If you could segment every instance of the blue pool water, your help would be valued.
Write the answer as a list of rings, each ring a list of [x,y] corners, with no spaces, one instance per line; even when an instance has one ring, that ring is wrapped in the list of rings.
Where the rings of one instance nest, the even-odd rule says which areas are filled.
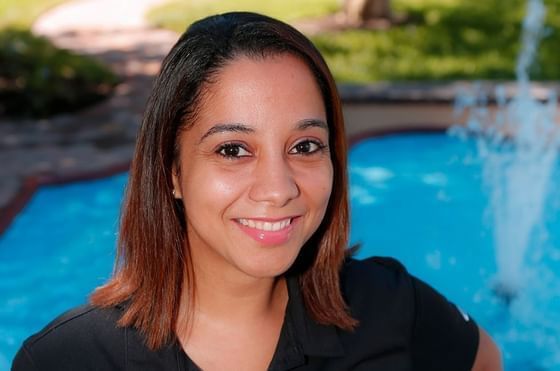
[[[107,179],[41,188],[18,216],[11,227],[0,237],[0,370],[8,370],[12,359],[24,338],[40,329],[57,315],[71,307],[85,302],[89,292],[108,278],[112,270],[119,208],[127,175],[119,175]]]
[[[532,236],[533,249],[529,249],[526,269],[523,273],[526,286],[509,307],[493,293],[496,271],[493,246],[494,240],[492,221],[487,209],[488,197],[482,178],[482,166],[474,141],[465,141],[442,134],[409,134],[376,138],[355,145],[350,153],[351,205],[352,228],[351,241],[363,244],[359,256],[384,255],[394,256],[403,262],[412,273],[428,282],[469,313],[490,332],[503,350],[507,371],[560,370],[560,219],[557,211],[560,206],[560,193],[557,188],[550,196],[545,215],[546,223],[535,230]],[[552,178],[560,179],[558,164]]]
[[[496,269],[492,250],[493,236],[485,211],[487,199],[482,187],[481,166],[473,144],[441,134],[401,134],[363,141],[352,147],[350,155],[351,205],[352,222],[351,241],[362,245],[357,257],[376,255],[397,257],[413,273],[434,286],[469,313],[492,334],[503,349],[508,371],[560,370],[560,281],[555,272],[560,272],[560,233],[549,233],[560,228],[560,222],[554,212],[560,204],[560,197],[553,196],[551,209],[547,211],[547,224],[536,233],[541,242],[539,250],[527,258],[533,267],[526,272],[530,286],[509,308],[492,293],[491,285]],[[97,181],[42,188],[33,198],[8,231],[0,239],[0,370],[7,369],[22,340],[65,309],[85,301],[88,293],[110,275],[113,262],[118,213],[126,176],[120,175]]]

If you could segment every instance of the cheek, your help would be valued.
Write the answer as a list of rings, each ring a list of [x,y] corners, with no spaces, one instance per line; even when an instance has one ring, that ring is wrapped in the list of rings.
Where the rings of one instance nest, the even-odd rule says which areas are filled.
[[[203,166],[199,167],[193,166],[184,172],[182,186],[183,190],[183,198],[186,210],[196,210],[198,213],[216,215],[233,203],[242,190],[239,174],[228,171],[218,171],[210,166]]]
[[[300,179],[300,184],[302,189],[317,209],[324,212],[326,208],[332,192],[333,176],[333,170],[331,165],[329,164],[320,169],[316,169],[313,171],[302,172]]]

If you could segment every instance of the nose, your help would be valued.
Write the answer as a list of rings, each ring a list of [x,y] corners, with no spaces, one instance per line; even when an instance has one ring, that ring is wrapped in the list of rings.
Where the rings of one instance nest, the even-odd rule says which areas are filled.
[[[298,197],[300,191],[292,170],[287,160],[282,155],[272,156],[266,158],[262,158],[257,161],[256,167],[253,176],[253,181],[249,193],[249,198],[256,202],[265,202],[275,207],[283,207],[293,199]]]

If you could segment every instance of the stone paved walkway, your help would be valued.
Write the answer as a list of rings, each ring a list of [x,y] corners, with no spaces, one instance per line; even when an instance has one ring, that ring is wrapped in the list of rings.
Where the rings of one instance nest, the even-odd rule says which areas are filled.
[[[98,58],[110,66],[123,79],[111,98],[97,105],[77,113],[62,115],[42,120],[11,121],[0,118],[0,217],[7,212],[7,207],[20,190],[26,178],[37,175],[64,176],[89,173],[112,168],[124,168],[131,158],[136,134],[141,119],[142,111],[154,77],[158,70],[161,61],[178,37],[175,33],[149,27],[144,20],[146,10],[159,4],[163,0],[78,0],[62,4],[41,16],[33,26],[33,32],[47,37],[59,46]]]

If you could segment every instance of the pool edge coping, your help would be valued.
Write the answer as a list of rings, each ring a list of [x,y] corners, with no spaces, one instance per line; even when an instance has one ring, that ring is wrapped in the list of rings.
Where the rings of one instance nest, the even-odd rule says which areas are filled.
[[[17,216],[26,206],[40,187],[45,186],[100,179],[112,176],[129,170],[131,162],[127,162],[113,165],[97,170],[67,174],[45,173],[32,175],[25,178],[12,198],[8,201],[7,205],[0,210],[0,238],[6,232]]]

